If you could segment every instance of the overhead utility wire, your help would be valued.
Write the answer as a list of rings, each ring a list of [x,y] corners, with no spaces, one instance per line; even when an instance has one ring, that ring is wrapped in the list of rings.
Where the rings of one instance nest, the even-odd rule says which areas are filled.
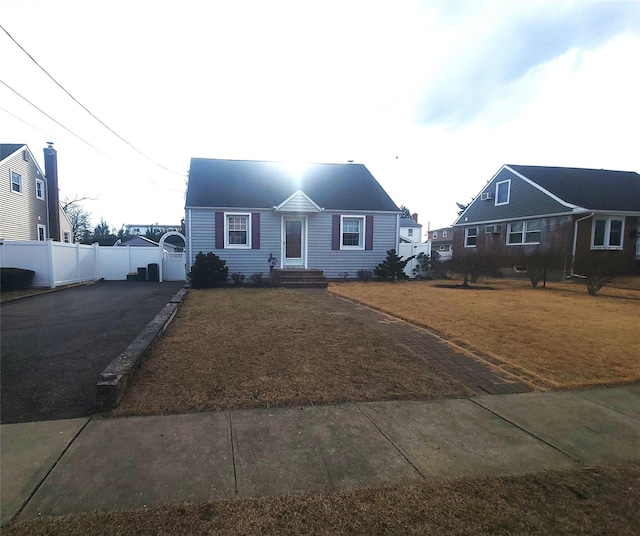
[[[149,157],[107,125],[80,102],[50,74],[25,50],[0,23],[0,27],[7,35],[31,60],[38,67],[61,89],[75,102],[103,126],[135,151],[155,165],[171,173],[182,176],[185,174],[174,171],[168,168]]]
[[[1,106],[0,105],[0,110],[1,110],[9,115],[22,122],[45,135],[48,139],[52,139],[53,137],[48,133],[44,131],[32,124],[18,116],[7,110]]]
[[[2,84],[18,96],[36,109],[58,125],[71,134],[95,150],[109,158],[111,157],[80,136],[75,133],[51,116],[32,102],[10,86],[6,83],[0,79],[0,84]]]

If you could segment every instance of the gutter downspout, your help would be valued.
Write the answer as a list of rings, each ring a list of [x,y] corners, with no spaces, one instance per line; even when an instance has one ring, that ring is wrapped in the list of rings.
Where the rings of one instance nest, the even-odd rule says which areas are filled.
[[[581,218],[577,219],[574,223],[574,235],[572,251],[571,268],[569,277],[573,277],[577,275],[574,272],[575,257],[576,253],[577,245],[578,223],[594,216],[594,212],[591,213]]]

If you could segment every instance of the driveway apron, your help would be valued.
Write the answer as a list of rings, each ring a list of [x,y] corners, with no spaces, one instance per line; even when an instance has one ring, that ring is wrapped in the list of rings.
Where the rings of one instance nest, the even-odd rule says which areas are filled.
[[[110,281],[76,287],[6,303],[1,306],[1,357],[0,361],[1,389],[1,419],[2,424],[84,417],[95,411],[96,383],[107,364],[121,353],[185,283],[179,282],[146,282]]]

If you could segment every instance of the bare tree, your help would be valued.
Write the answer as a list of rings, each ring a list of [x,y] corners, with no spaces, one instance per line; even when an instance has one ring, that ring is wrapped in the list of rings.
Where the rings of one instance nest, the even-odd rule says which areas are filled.
[[[71,200],[65,199],[62,204],[62,208],[69,219],[72,227],[72,231],[74,242],[86,241],[91,233],[91,213],[84,209],[84,207],[80,204],[82,201],[92,199],[87,197],[77,198],[77,197]]]

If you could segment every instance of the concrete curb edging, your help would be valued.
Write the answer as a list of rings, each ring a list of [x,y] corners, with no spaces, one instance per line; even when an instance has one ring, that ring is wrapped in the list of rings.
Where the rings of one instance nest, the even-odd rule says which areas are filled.
[[[100,380],[97,384],[96,409],[98,413],[116,409],[144,356],[148,351],[156,338],[163,334],[175,316],[180,305],[188,293],[190,285],[184,285],[170,300],[159,313],[127,347],[124,351],[109,364],[100,375]]]

